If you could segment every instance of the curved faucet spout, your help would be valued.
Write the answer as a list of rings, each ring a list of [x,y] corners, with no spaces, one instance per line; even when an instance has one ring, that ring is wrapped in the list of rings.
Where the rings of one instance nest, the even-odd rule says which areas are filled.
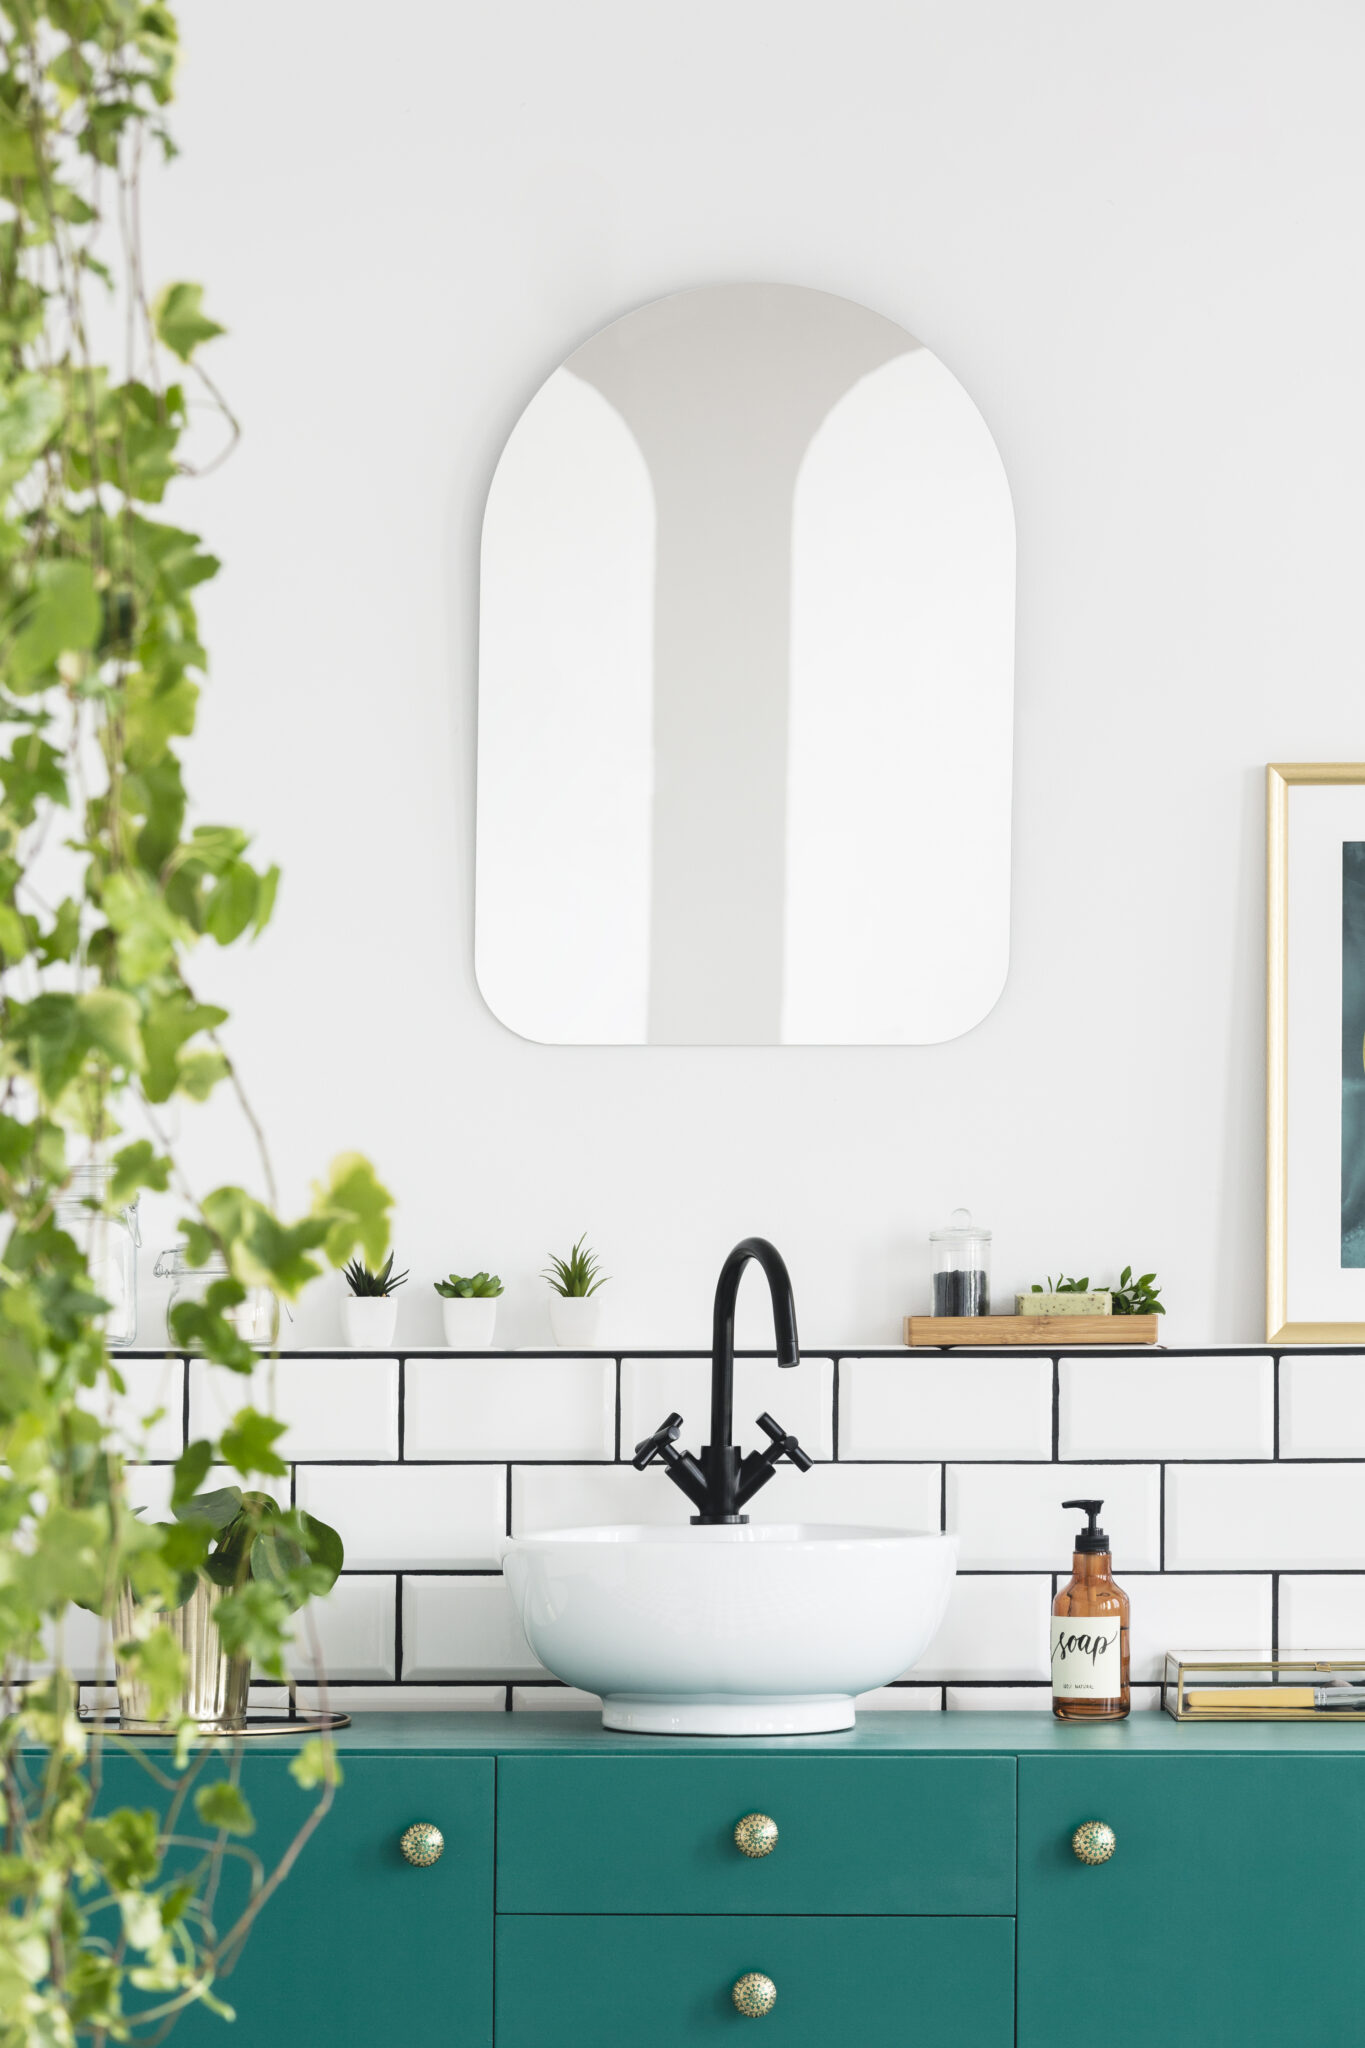
[[[740,1280],[749,1261],[760,1263],[767,1279],[772,1302],[778,1365],[789,1368],[798,1365],[800,1359],[792,1284],[784,1260],[772,1244],[761,1237],[752,1237],[739,1242],[726,1258],[717,1283],[713,1320],[711,1439],[712,1446],[729,1446],[732,1441],[732,1427],[735,1307]]]

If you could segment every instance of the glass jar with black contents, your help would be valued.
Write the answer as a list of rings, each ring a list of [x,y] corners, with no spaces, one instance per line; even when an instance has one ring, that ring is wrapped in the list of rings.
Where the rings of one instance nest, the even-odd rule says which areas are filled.
[[[939,1317],[982,1316],[990,1314],[989,1283],[991,1232],[975,1224],[967,1208],[955,1209],[946,1226],[930,1233],[934,1315]]]

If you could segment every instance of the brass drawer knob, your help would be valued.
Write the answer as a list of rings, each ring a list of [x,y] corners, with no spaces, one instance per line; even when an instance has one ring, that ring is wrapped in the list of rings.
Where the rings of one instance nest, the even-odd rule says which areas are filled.
[[[773,2010],[777,1997],[776,1986],[770,1978],[760,1972],[750,1972],[739,1978],[732,1988],[733,2003],[740,2014],[747,2017],[764,2017]]]
[[[433,1823],[418,1822],[408,1827],[401,1837],[400,1846],[403,1857],[413,1866],[423,1868],[433,1865],[442,1857],[445,1846],[443,1832]]]
[[[1072,1837],[1071,1846],[1076,1857],[1085,1865],[1098,1865],[1112,1858],[1116,1848],[1116,1837],[1112,1827],[1101,1821],[1088,1821],[1077,1828]]]
[[[771,1854],[777,1844],[779,1831],[775,1821],[762,1813],[752,1813],[742,1818],[734,1828],[733,1837],[736,1846],[747,1858],[761,1858]]]

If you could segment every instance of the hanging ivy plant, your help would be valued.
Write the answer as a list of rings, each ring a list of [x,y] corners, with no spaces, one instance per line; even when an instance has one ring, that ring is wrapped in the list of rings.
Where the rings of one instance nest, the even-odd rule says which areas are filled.
[[[200,1511],[151,1526],[129,1510],[121,1441],[103,1415],[122,1384],[103,1338],[95,1214],[90,1257],[56,1225],[54,1207],[80,1161],[109,1162],[108,1217],[144,1188],[178,1194],[192,1263],[225,1260],[227,1270],[172,1314],[174,1342],[243,1373],[259,1361],[230,1320],[252,1286],[292,1298],[325,1266],[386,1253],[390,1199],[360,1157],[336,1161],[302,1217],[280,1218],[263,1143],[258,1189],[223,1186],[194,1199],[166,1137],[166,1104],[230,1087],[260,1137],[221,1035],[226,1012],[197,995],[191,973],[196,945],[229,946],[259,933],[272,913],[278,875],[254,862],[244,829],[192,820],[181,765],[206,670],[193,596],[219,565],[177,517],[205,423],[217,420],[224,453],[237,429],[200,357],[221,331],[194,284],[174,281],[153,298],[144,285],[138,175],[148,152],[174,153],[165,123],[176,59],[176,21],[166,6],[121,0],[0,0],[0,1207],[0,1646],[6,1711],[0,1725],[5,1834],[0,1860],[0,2048],[160,2038],[190,2002],[222,2003],[223,1971],[299,1843],[222,1930],[212,1920],[225,1836],[252,1826],[239,1786],[210,1773],[188,1728],[175,1753],[178,1831],[203,1830],[202,1852],[168,1865],[166,1839],[145,1812],[93,1811],[102,1736],[83,1721],[63,1644],[73,1604],[99,1616],[106,1667],[119,1590],[131,1584],[139,1612],[125,1655],[163,1714],[183,1683],[180,1654],[160,1618],[223,1545]],[[230,1584],[215,1611],[223,1645],[280,1679],[292,1610],[335,1575],[305,1518],[249,1491]],[[278,1421],[245,1405],[220,1440],[191,1443],[175,1467],[173,1509],[186,1510],[213,1464],[247,1477],[283,1475]],[[315,1744],[294,1760],[295,1777],[318,1793],[304,1832],[317,1825],[337,1782],[330,1751]],[[53,1674],[25,1687],[24,1670],[46,1655]]]

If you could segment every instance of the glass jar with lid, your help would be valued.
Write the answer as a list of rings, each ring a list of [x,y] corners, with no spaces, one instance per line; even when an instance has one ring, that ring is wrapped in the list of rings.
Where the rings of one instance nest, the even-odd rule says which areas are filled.
[[[988,1315],[991,1309],[989,1284],[991,1232],[974,1223],[969,1209],[959,1208],[953,1212],[946,1226],[930,1233],[931,1262],[933,1281],[933,1315],[941,1317]]]
[[[56,1226],[73,1239],[87,1260],[92,1287],[110,1307],[102,1319],[103,1335],[110,1348],[126,1348],[135,1344],[137,1333],[137,1252],[141,1242],[136,1199],[109,1214],[104,1208],[114,1167],[100,1163],[85,1163],[73,1169],[68,1186],[53,1204]]]
[[[173,1343],[171,1313],[177,1302],[202,1301],[213,1281],[228,1277],[229,1267],[221,1254],[213,1253],[205,1264],[196,1267],[189,1263],[186,1244],[182,1241],[158,1254],[154,1269],[157,1278],[170,1278],[171,1286],[166,1304],[167,1330]],[[242,1304],[225,1311],[225,1319],[248,1344],[272,1348],[277,1341],[279,1328],[279,1301],[273,1292],[263,1287],[250,1287]]]

